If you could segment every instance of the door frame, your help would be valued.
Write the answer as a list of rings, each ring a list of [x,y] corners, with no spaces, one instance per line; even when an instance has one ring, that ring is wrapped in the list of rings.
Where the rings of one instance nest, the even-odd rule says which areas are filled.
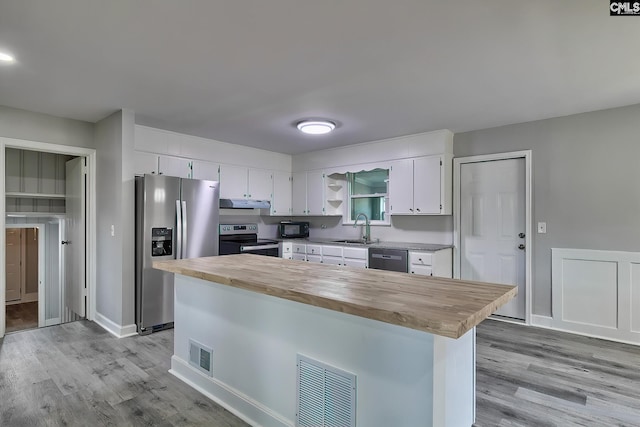
[[[453,266],[454,278],[460,278],[461,260],[461,237],[460,232],[461,228],[460,201],[461,194],[460,181],[461,164],[464,164],[524,158],[525,162],[525,243],[527,249],[525,252],[525,324],[531,324],[532,308],[532,292],[531,288],[532,282],[532,257],[533,251],[532,218],[532,150],[523,150],[520,151],[454,158],[454,165],[453,188],[454,192],[453,203],[454,235],[454,264]]]
[[[51,143],[0,137],[0,165],[5,166],[5,148],[13,148],[68,155],[86,157],[87,161],[87,213],[86,218],[87,226],[86,245],[87,259],[86,271],[87,291],[89,299],[86,316],[87,320],[94,320],[96,309],[96,186],[96,168],[97,156],[96,149]],[[0,262],[0,311],[0,339],[5,335],[6,320],[5,299],[6,279],[5,262]],[[5,173],[0,173],[0,228],[4,229],[6,225],[6,206]],[[6,256],[4,233],[0,233],[0,260],[4,260]]]
[[[27,224],[29,223],[15,223],[11,224],[5,224],[5,230],[12,228],[24,229],[35,228],[38,230],[38,309],[38,327],[42,327],[45,326],[45,319],[46,291],[45,260],[45,249],[46,239],[45,224],[39,223]]]

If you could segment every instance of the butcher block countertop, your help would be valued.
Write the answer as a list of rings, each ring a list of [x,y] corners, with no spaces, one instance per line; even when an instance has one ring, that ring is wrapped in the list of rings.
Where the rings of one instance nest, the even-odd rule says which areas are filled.
[[[153,262],[154,268],[310,305],[397,325],[451,338],[460,337],[517,295],[517,288],[513,286],[432,277],[370,269],[360,269],[248,254],[233,255]]]

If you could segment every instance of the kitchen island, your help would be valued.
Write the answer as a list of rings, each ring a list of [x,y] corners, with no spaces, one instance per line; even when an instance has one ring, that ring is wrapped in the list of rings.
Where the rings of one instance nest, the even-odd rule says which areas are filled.
[[[156,262],[153,267],[176,273],[174,350],[171,372],[253,425],[273,426],[316,425],[323,420],[336,420],[326,425],[392,426],[471,426],[474,416],[475,326],[516,295],[516,287],[375,270],[364,270],[252,255],[227,256]]]

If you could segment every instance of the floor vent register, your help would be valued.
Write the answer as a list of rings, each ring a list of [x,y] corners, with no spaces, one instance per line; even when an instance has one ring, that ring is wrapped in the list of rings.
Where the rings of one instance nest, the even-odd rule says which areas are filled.
[[[209,376],[213,376],[213,351],[212,349],[201,344],[191,339],[189,341],[189,364],[196,368],[202,372]]]

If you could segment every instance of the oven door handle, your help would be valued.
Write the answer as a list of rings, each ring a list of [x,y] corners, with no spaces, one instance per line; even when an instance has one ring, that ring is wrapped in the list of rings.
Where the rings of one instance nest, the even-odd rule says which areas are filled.
[[[240,246],[240,252],[245,252],[261,250],[266,249],[279,249],[279,244],[268,244],[266,245],[245,246]]]

